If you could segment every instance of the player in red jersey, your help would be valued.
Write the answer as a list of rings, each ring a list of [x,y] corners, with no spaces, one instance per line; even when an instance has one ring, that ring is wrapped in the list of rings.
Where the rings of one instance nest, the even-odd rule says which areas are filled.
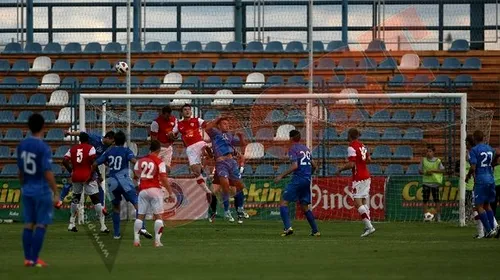
[[[161,151],[159,156],[167,166],[170,169],[172,159],[173,149],[172,145],[174,141],[169,135],[177,123],[177,119],[172,114],[172,110],[169,105],[162,108],[161,115],[156,118],[151,124],[150,130],[151,140],[157,140],[162,144]]]
[[[93,146],[89,144],[89,137],[87,133],[81,132],[79,135],[80,144],[75,145],[68,150],[64,157],[63,164],[68,171],[72,174],[73,192],[73,197],[71,205],[71,213],[70,222],[68,227],[68,231],[78,232],[75,221],[78,210],[78,206],[82,198],[82,194],[89,195],[94,206],[97,216],[100,220],[102,233],[110,233],[104,222],[103,206],[100,201],[99,196],[99,192],[97,178],[97,174],[92,171],[92,165],[96,157],[96,150]]]
[[[161,150],[161,144],[158,140],[153,140],[150,145],[150,154],[138,160],[134,167],[134,172],[139,181],[138,210],[138,215],[134,225],[134,246],[138,247],[141,246],[140,241],[140,232],[146,214],[149,210],[153,212],[155,236],[154,246],[159,247],[163,246],[160,239],[162,234],[164,225],[162,220],[164,195],[162,190],[162,186],[167,189],[168,193],[167,198],[173,193],[168,182],[166,165],[159,157]]]
[[[184,104],[181,109],[183,119],[177,123],[172,132],[174,140],[180,132],[180,134],[186,148],[186,153],[188,157],[191,172],[195,175],[197,184],[204,189],[206,193],[211,193],[206,184],[205,178],[202,175],[202,157],[204,148],[207,144],[203,138],[202,130],[205,126],[205,123],[203,119],[196,117],[192,117],[192,107],[188,104]]]
[[[375,232],[375,229],[372,224],[370,218],[370,211],[368,205],[371,180],[367,165],[367,163],[371,161],[370,155],[367,149],[358,139],[360,135],[359,131],[352,127],[348,132],[348,141],[350,141],[348,149],[348,163],[342,167],[337,172],[338,176],[342,171],[351,169],[353,174],[352,191],[352,195],[359,213],[365,226],[364,232],[360,237],[365,237]]]

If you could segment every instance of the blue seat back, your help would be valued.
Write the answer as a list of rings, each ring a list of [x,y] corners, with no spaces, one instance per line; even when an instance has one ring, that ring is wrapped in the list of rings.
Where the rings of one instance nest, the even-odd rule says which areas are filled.
[[[202,46],[200,42],[198,41],[191,41],[187,43],[184,50],[186,52],[201,52],[202,50]]]
[[[167,52],[182,52],[182,44],[180,42],[176,41],[171,41],[166,44],[164,51]]]

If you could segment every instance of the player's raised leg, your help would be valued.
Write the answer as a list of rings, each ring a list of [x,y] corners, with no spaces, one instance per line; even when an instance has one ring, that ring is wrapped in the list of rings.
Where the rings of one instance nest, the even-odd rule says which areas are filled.
[[[76,219],[78,215],[79,206],[82,195],[82,192],[83,188],[82,188],[80,183],[76,183],[74,189],[73,195],[70,207],[70,216],[69,220],[68,231],[77,232],[78,232],[78,230],[76,226]]]

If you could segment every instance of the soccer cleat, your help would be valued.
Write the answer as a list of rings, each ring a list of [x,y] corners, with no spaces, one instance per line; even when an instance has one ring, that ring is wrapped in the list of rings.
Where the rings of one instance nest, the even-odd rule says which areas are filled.
[[[311,232],[310,236],[316,237],[320,237],[321,235],[321,233],[319,232],[313,233]]]
[[[32,267],[34,264],[35,263],[31,260],[24,260],[24,266],[27,267]]]
[[[237,223],[239,224],[243,224],[243,221],[244,217],[243,212],[238,212],[237,215]]]
[[[107,228],[103,228],[105,229],[102,229],[99,231],[103,234],[109,234],[110,232],[111,231]]]
[[[250,217],[250,215],[245,211],[243,211],[243,215],[245,219],[249,219]]]
[[[283,237],[291,235],[295,232],[294,231],[292,227],[289,228],[284,230],[282,234],[280,235]]]
[[[365,229],[365,230],[361,236],[362,237],[366,237],[374,233],[375,232],[375,228],[373,227],[369,228]]]
[[[74,224],[70,224],[68,227],[68,231],[74,232],[78,232],[78,230],[76,226]]]
[[[163,247],[163,244],[159,241],[155,241],[154,243],[154,247],[158,248],[159,247]]]
[[[231,223],[233,223],[235,220],[230,211],[226,211],[228,212],[225,212],[224,217],[226,219]]]
[[[209,222],[212,223],[214,222],[216,217],[216,213],[214,213],[210,215],[208,219]]]
[[[133,246],[136,247],[141,247],[141,245],[140,241],[134,241]]]
[[[46,267],[49,265],[43,261],[44,260],[38,259],[35,265],[33,266],[41,268]]]
[[[121,236],[119,235],[117,236],[113,236],[113,239],[117,240],[121,239]]]
[[[483,239],[484,237],[484,235],[476,235],[472,238],[477,239]]]
[[[496,236],[497,232],[493,229],[494,230],[491,230],[483,236],[485,237],[483,238],[491,238],[495,236]]]
[[[145,229],[141,229],[139,232],[139,234],[143,236],[148,239],[152,239],[154,237]]]

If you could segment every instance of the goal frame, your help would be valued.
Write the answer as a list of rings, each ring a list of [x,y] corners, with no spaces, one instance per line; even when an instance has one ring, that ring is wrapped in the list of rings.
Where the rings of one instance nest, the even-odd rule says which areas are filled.
[[[181,95],[169,94],[87,94],[81,93],[79,99],[79,126],[80,130],[85,131],[85,107],[87,99],[99,99],[103,100],[112,99],[123,99],[127,100],[136,99],[156,99],[160,98],[171,99],[254,99],[301,99],[309,101],[316,99],[328,99],[332,100],[353,99],[380,99],[403,98],[415,99],[428,98],[460,98],[460,172],[459,191],[460,195],[459,206],[459,226],[466,226],[465,207],[465,179],[466,145],[465,141],[466,137],[467,109],[467,93],[462,93],[361,93],[354,96],[351,94],[333,93],[327,94],[307,93],[287,94],[235,94],[231,95],[197,94]],[[305,122],[306,126],[308,147],[310,145],[312,136],[311,129],[312,123],[309,110],[311,106],[306,106],[306,118]],[[129,115],[130,106],[126,106]],[[306,102],[310,105],[312,102]]]

